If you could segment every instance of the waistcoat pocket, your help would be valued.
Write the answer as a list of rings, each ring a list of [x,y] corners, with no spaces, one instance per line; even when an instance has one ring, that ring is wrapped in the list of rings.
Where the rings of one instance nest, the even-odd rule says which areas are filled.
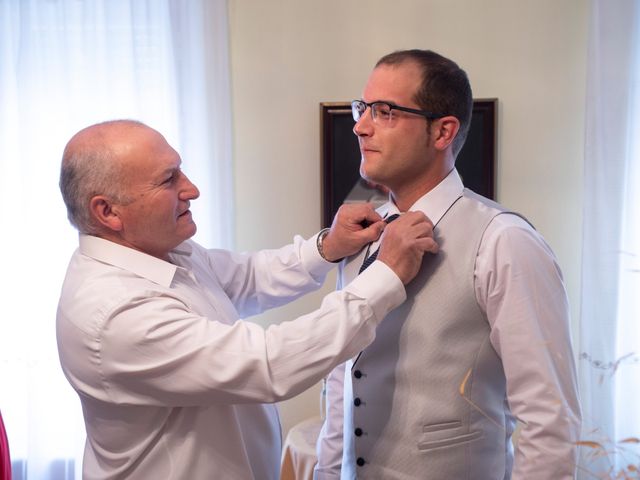
[[[477,430],[466,433],[462,433],[462,421],[451,421],[434,424],[423,425],[423,437],[422,441],[418,442],[418,449],[422,451],[428,451],[465,444],[482,438],[482,432]]]

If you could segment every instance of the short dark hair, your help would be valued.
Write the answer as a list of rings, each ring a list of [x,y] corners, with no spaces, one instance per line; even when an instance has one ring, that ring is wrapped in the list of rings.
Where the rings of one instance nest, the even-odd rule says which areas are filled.
[[[431,50],[412,49],[393,52],[383,57],[377,62],[376,67],[383,65],[398,65],[408,62],[414,62],[422,69],[423,77],[414,99],[421,109],[436,113],[455,116],[460,121],[460,128],[452,143],[454,158],[458,155],[466,139],[470,124],[473,104],[473,98],[470,84],[466,72],[459,67],[455,62]]]

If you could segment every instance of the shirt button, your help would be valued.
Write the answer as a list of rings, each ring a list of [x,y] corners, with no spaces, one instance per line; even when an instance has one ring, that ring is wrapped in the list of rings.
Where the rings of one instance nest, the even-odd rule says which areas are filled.
[[[361,403],[362,403],[360,398],[358,397],[357,396],[354,400],[354,404],[356,407],[361,405]]]
[[[356,462],[358,466],[362,466],[366,463],[365,462],[364,458],[360,457],[358,458],[357,458]]]
[[[363,432],[361,428],[356,428],[354,432],[356,436],[360,437],[361,435],[362,437]]]
[[[362,372],[359,370],[355,370],[354,373],[354,377],[358,379],[362,377]]]

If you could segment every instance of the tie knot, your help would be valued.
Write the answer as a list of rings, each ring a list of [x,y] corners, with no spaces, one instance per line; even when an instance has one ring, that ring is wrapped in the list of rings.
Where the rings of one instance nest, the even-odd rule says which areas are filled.
[[[373,263],[376,259],[380,249],[378,249],[366,258],[360,268],[359,273],[361,273]],[[397,219],[401,215],[397,214],[393,214],[383,219],[388,224],[392,222]]]

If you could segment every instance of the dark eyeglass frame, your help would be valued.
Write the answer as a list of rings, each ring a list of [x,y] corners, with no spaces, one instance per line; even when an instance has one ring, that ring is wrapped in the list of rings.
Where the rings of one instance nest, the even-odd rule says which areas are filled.
[[[388,106],[391,113],[394,109],[423,116],[427,119],[432,120],[438,119],[447,115],[445,114],[440,114],[401,106],[385,101],[376,101],[369,103],[362,100],[353,100],[351,103],[352,117],[357,123],[365,112],[367,107],[372,108],[372,116],[373,120],[376,120],[373,107],[378,104],[382,104]],[[360,112],[356,105],[364,105],[364,109]]]

